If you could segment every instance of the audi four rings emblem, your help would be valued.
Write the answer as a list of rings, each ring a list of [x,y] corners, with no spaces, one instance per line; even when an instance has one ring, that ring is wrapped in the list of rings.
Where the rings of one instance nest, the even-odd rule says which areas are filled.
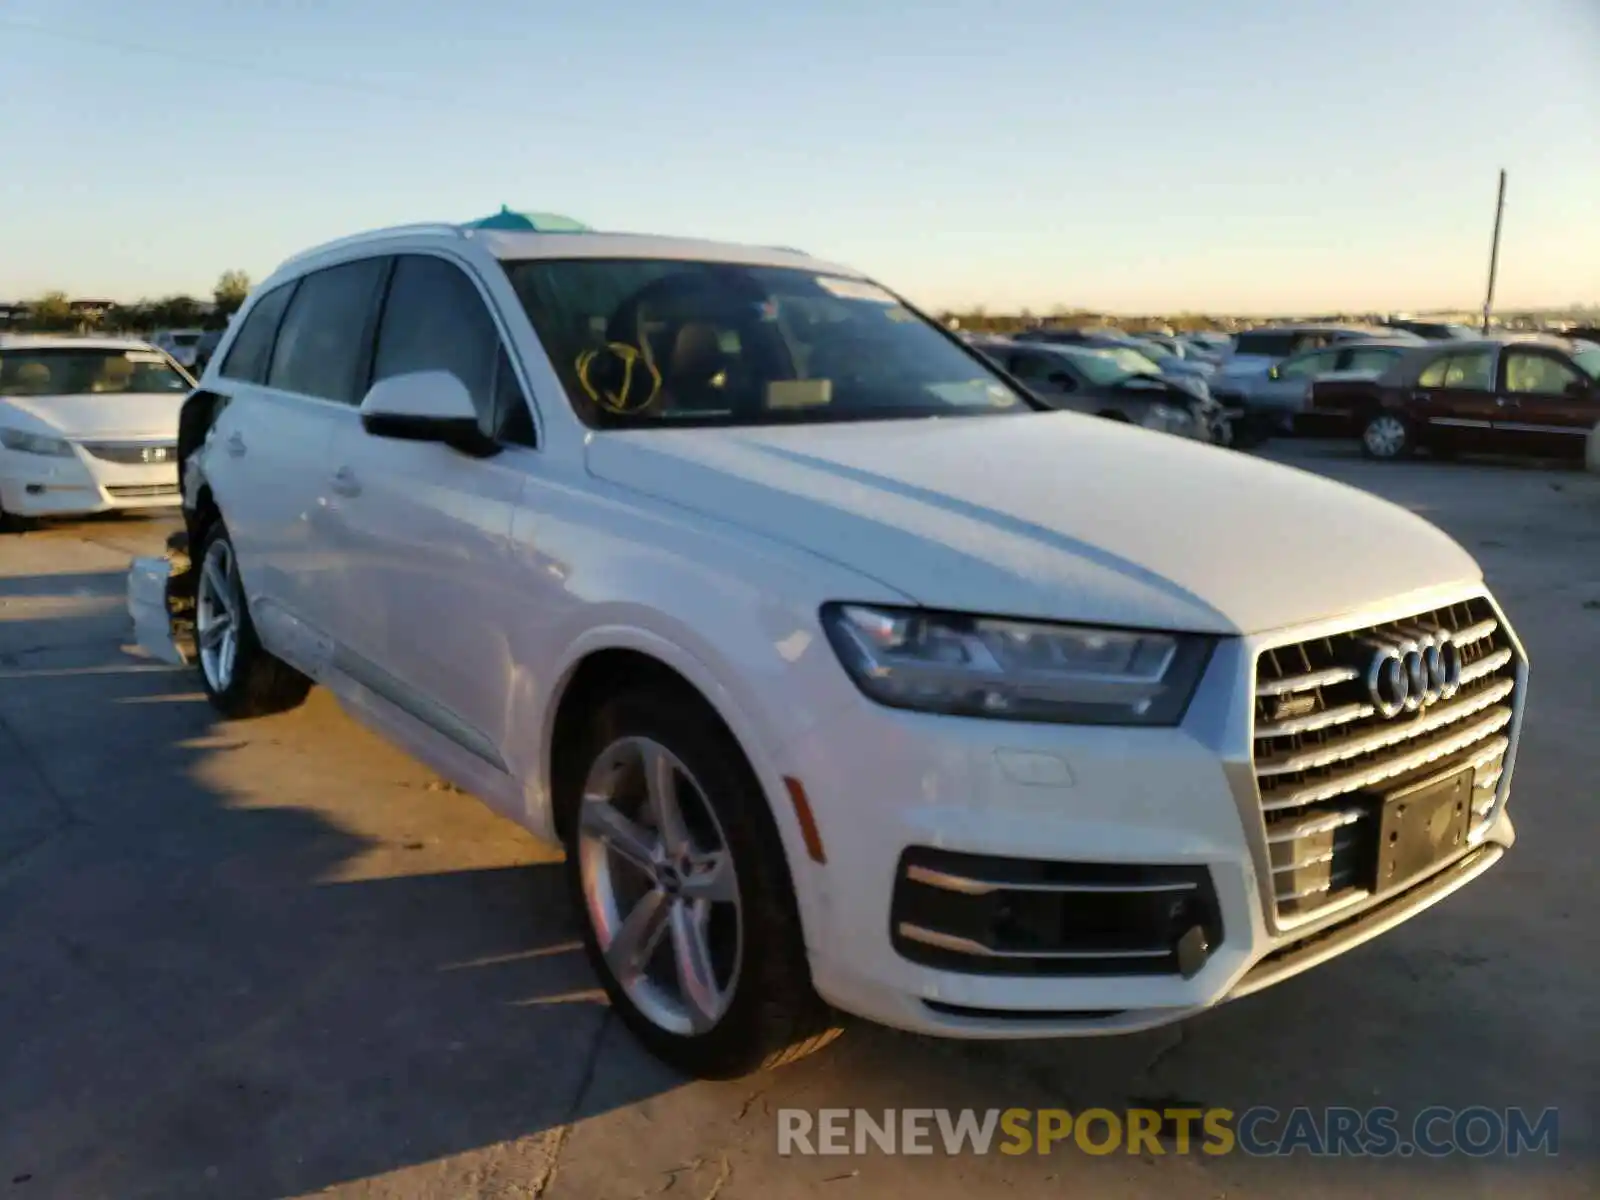
[[[1461,686],[1462,664],[1459,648],[1448,630],[1405,630],[1399,640],[1370,643],[1374,651],[1366,672],[1365,680],[1372,703],[1383,717],[1392,718],[1403,712],[1414,712],[1455,695]]]

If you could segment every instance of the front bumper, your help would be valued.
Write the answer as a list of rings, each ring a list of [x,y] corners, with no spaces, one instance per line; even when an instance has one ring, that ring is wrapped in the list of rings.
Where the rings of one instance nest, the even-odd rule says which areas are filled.
[[[24,518],[85,515],[113,511],[177,506],[180,502],[176,462],[126,463],[105,461],[74,445],[72,457],[55,457],[0,449],[0,510]]]
[[[1515,840],[1503,801],[1469,844],[1393,893],[1358,896],[1305,920],[1278,913],[1252,756],[1255,659],[1271,639],[1244,638],[1221,643],[1182,726],[1167,730],[1028,725],[934,716],[878,708],[864,699],[791,745],[784,768],[805,786],[827,863],[802,862],[797,872],[815,986],[835,1006],[883,1024],[927,1034],[972,1038],[1096,1035],[1158,1026],[1289,977],[1364,942],[1428,907],[1487,870]],[[907,863],[933,865],[954,906],[983,872],[945,867],[964,858],[1013,878],[1048,878],[1083,891],[1083,881],[1124,876],[1176,892],[1184,881],[1203,880],[1199,909],[1174,913],[1167,961],[1038,968],[1016,972],[991,960],[952,969],[940,966],[940,954],[962,941],[930,944],[905,906]],[[1201,951],[1179,952],[1178,933],[1199,926]],[[1164,917],[1141,915],[1141,930]],[[934,932],[960,928],[953,916]]]

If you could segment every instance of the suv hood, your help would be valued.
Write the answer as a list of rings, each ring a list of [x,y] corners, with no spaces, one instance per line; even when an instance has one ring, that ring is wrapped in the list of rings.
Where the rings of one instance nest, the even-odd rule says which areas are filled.
[[[1217,633],[1255,632],[1351,613],[1375,602],[1482,579],[1475,561],[1444,533],[1407,511],[1342,484],[1214,447],[1070,412],[1046,414],[771,427],[610,432],[593,435],[587,448],[589,472],[600,479],[814,553],[885,583],[926,607],[993,614]]]
[[[11,424],[72,439],[97,438],[165,439],[176,441],[180,408],[187,397],[187,392],[162,392],[158,393],[105,393],[101,394],[0,397],[0,422],[13,413],[23,414],[28,420],[19,422],[12,418]]]

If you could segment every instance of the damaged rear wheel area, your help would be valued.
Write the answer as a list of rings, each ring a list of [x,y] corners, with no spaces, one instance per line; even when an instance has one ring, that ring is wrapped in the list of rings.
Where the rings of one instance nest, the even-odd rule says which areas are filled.
[[[204,690],[213,707],[227,717],[238,719],[268,715],[296,707],[304,701],[312,684],[308,678],[267,651],[260,642],[248,608],[235,549],[225,523],[219,518],[208,527],[199,547],[197,563],[189,573],[193,578],[192,640]]]

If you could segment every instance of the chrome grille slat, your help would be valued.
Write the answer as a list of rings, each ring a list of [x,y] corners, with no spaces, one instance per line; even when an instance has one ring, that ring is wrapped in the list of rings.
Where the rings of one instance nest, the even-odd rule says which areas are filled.
[[[1367,718],[1375,714],[1376,709],[1370,705],[1357,703],[1326,711],[1289,719],[1256,727],[1255,736],[1257,740],[1273,738],[1314,731]]]
[[[94,457],[103,461],[126,465],[162,465],[168,463],[176,464],[177,448],[175,443],[159,442],[84,441],[79,443],[85,451]],[[145,457],[147,452],[160,452],[160,458],[150,459]]]
[[[1509,647],[1495,652],[1476,662],[1463,666],[1460,682],[1465,685],[1491,674],[1509,664],[1513,656]]]
[[[1479,596],[1397,620],[1265,649],[1257,659],[1253,732],[1254,765],[1265,836],[1268,874],[1279,915],[1298,921],[1375,891],[1382,796],[1395,789],[1469,769],[1475,771],[1468,822],[1474,834],[1492,824],[1505,790],[1506,760],[1521,703],[1519,659],[1514,641],[1488,597]],[[1368,692],[1372,686],[1386,687],[1372,658],[1376,647],[1424,643],[1435,633],[1447,632],[1456,646],[1461,678],[1454,695],[1393,716],[1395,703]]]
[[[1373,732],[1326,745],[1318,749],[1275,758],[1257,758],[1257,776],[1263,778],[1294,773],[1329,765],[1407,741],[1460,721],[1495,704],[1514,691],[1514,680],[1504,680],[1467,697],[1436,706],[1425,714],[1409,721],[1395,720],[1377,728]]]
[[[1321,833],[1329,832],[1360,820],[1366,814],[1360,809],[1350,809],[1308,820],[1269,834],[1268,839],[1269,845],[1291,843],[1305,837]]]
[[[1508,726],[1512,716],[1512,709],[1502,707],[1491,711],[1483,719],[1447,736],[1427,742],[1403,755],[1373,766],[1344,773],[1324,782],[1298,789],[1285,798],[1263,800],[1263,811],[1274,813],[1347,794],[1413,771],[1470,746],[1480,739]]]
[[[1347,869],[1329,877],[1326,882],[1299,889],[1274,893],[1279,902],[1300,900],[1309,896],[1330,893],[1337,888],[1347,886],[1354,874],[1353,869]]]
[[[1353,668],[1337,667],[1257,685],[1257,697],[1274,697],[1292,693],[1312,690],[1334,684],[1346,682],[1359,678],[1360,673]]]
[[[1273,866],[1273,873],[1278,874],[1333,862],[1336,856],[1353,848],[1355,844],[1354,837],[1333,842],[1327,850],[1317,852],[1295,861]]]

